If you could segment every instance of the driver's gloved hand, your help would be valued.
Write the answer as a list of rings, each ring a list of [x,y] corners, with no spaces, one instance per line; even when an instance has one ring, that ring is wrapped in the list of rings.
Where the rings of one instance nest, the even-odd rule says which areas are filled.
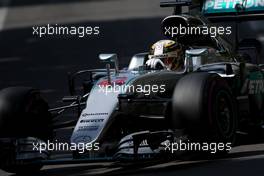
[[[166,68],[166,67],[163,62],[159,59],[156,59],[152,58],[154,59],[149,59],[146,63],[147,67],[149,67],[151,69],[162,69]]]

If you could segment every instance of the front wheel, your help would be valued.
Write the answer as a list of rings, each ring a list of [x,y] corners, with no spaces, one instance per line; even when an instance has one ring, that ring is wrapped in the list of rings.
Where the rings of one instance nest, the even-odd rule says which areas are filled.
[[[35,89],[23,87],[10,87],[12,88],[7,88],[0,91],[0,169],[13,173],[21,173],[30,172],[30,173],[38,171],[42,167],[41,160],[47,158],[47,153],[39,153],[39,151],[34,151],[33,143],[42,143],[52,139],[53,135],[52,121],[52,117],[48,109],[48,105],[41,95],[39,91]]]

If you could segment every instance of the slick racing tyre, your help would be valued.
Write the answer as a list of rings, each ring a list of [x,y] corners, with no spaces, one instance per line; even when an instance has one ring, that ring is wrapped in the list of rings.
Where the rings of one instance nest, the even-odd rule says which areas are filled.
[[[208,73],[192,73],[181,78],[177,84],[174,91],[172,103],[172,125],[174,129],[185,129],[190,138],[190,141],[202,143],[221,143],[233,145],[235,140],[235,136],[237,127],[237,110],[234,96],[226,81],[216,74]],[[222,153],[223,154],[228,152],[226,151],[217,151],[218,154]]]
[[[52,139],[53,134],[52,125],[52,117],[48,110],[48,105],[44,99],[41,96],[39,91],[35,89],[23,87],[10,87],[12,88],[7,88],[0,91],[0,169],[13,173],[17,173],[32,172],[40,170],[42,165],[35,162],[45,157],[41,156],[38,152],[33,153],[32,141],[46,141]],[[27,163],[36,163],[34,164],[25,164]]]

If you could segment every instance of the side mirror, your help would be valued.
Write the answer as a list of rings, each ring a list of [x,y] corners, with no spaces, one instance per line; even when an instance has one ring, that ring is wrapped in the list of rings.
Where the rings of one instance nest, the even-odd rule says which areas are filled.
[[[262,71],[264,71],[264,64],[260,64],[259,66]]]
[[[114,62],[116,60],[117,56],[118,55],[112,53],[110,54],[99,54],[99,59],[104,62]]]
[[[107,64],[114,63],[115,65],[115,71],[117,75],[119,72],[119,64],[117,56],[117,54],[112,53],[110,54],[99,54],[99,59],[103,62]]]
[[[218,51],[216,52],[222,55],[228,54],[229,53],[225,50],[222,49]]]
[[[143,68],[141,67],[145,66],[145,64],[148,58],[148,53],[137,53],[139,54],[135,54],[130,61],[129,65],[128,70],[136,70],[136,69],[140,70],[139,66],[140,67]]]
[[[239,62],[252,63],[252,59],[250,55],[246,53],[240,53],[236,55],[236,58]]]
[[[199,66],[203,65],[206,61],[206,59],[208,55],[208,49],[204,48],[200,49],[194,49],[186,50],[185,53],[186,58],[185,61],[185,68],[187,72],[192,72],[196,70]]]
[[[117,56],[117,54],[99,54],[99,58],[102,62],[106,63],[106,67],[107,73],[108,83],[111,84],[111,82],[110,67],[111,67],[110,64],[113,63],[115,64],[115,70],[116,76],[119,72],[119,66]]]

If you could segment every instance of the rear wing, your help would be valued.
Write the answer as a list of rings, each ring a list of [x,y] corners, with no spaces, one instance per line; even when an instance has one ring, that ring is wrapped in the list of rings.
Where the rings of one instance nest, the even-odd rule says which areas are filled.
[[[173,15],[181,14],[182,12],[182,7],[190,7],[192,4],[192,0],[171,0],[169,1],[164,1],[160,2],[160,7],[174,7],[174,10]]]
[[[263,13],[264,11],[264,2],[261,0],[231,0],[227,1],[217,0],[204,0],[203,6],[203,10],[202,10],[204,14],[233,14],[237,13],[246,14],[252,14]]]
[[[167,0],[169,1],[164,1],[160,2],[160,7],[174,7],[174,10],[173,15],[182,14],[182,7],[188,7],[189,9],[190,10],[196,8],[200,8],[202,14],[208,18],[211,22],[241,21],[254,20],[263,20],[264,18],[264,0],[209,0],[205,0],[195,1],[196,3],[195,2],[194,4],[192,0]]]
[[[190,6],[192,4],[192,0],[172,0],[170,1],[166,1],[160,2],[160,7],[169,7],[184,6]]]
[[[207,17],[210,21],[215,21],[219,22],[224,21],[237,21],[256,20],[263,20],[264,18],[264,1],[260,0],[230,0],[226,1],[220,0],[204,0],[202,6],[202,14]]]

